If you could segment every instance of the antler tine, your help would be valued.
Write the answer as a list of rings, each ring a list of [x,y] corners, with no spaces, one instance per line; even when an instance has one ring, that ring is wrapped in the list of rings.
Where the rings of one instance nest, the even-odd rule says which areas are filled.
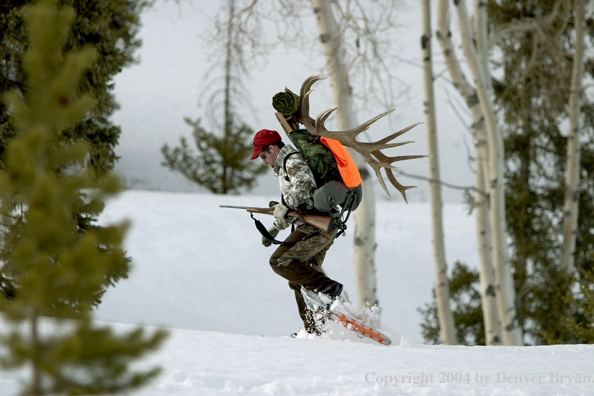
[[[322,80],[327,78],[322,77],[319,75],[313,75],[309,77],[303,82],[300,92],[300,96],[303,98],[305,94],[309,92],[311,87],[314,84],[318,81]]]
[[[330,131],[327,133],[339,135],[338,134],[345,136],[348,140],[349,138],[356,142],[355,137],[363,132],[368,130],[373,123],[386,116],[394,111],[394,108],[383,113],[378,115],[356,127],[350,130],[346,131]],[[326,136],[333,139],[340,140],[338,138],[330,136]],[[352,147],[342,141],[340,142],[350,147]]]
[[[423,123],[419,122],[392,134],[387,137],[380,140],[376,142],[358,142],[358,144],[365,147],[369,150],[380,150],[398,147],[412,143],[415,141],[410,141],[394,143],[388,143],[392,140],[400,136],[416,126]]]
[[[390,135],[385,138],[378,141],[377,143],[380,144],[386,143],[402,135],[410,130],[415,127],[423,123],[424,122],[418,122]]]
[[[301,104],[301,115],[309,117],[309,96],[312,91],[311,88],[316,82],[325,79],[319,75],[314,75],[309,77],[304,81],[300,90]]]
[[[326,132],[327,133],[333,133],[328,131],[325,128],[325,121],[339,108],[333,108],[324,111],[319,114],[316,119],[316,127],[315,129],[316,135],[321,136]]]
[[[365,147],[369,150],[380,150],[398,147],[409,144],[414,143],[414,141],[405,141],[407,142],[403,142],[384,144],[380,144],[377,142],[358,142],[358,144],[364,147]]]
[[[356,142],[356,136],[369,129],[372,124],[394,111],[393,109],[376,116],[353,129],[345,131],[330,131],[326,129],[324,123],[332,113],[339,108],[334,108],[323,111],[316,119],[316,125],[314,131],[310,131],[312,134],[338,140],[345,145],[352,147],[350,144],[344,142],[341,138],[345,140],[351,139],[352,141]],[[311,91],[306,94],[307,98]],[[308,102],[306,106],[310,106]]]
[[[366,156],[364,156],[367,162],[373,169],[380,184],[389,198],[392,198],[387,188],[380,170],[385,167],[387,176],[391,183],[401,194],[406,203],[408,204],[405,192],[408,189],[416,187],[412,186],[403,186],[398,182],[393,174],[391,163],[402,160],[418,158],[423,156],[410,156],[388,157],[380,153],[381,152],[375,152],[370,153],[377,157],[377,160],[372,158],[371,159]]]
[[[389,198],[391,198],[391,194],[389,192],[381,174],[380,169],[381,171],[381,166],[377,166],[373,164],[368,164],[372,167],[381,186]]]
[[[406,190],[414,188],[418,188],[415,186],[404,186],[402,185],[398,182],[393,174],[392,169],[388,168],[386,168],[386,173],[388,178],[392,184],[401,194],[406,204],[408,204],[407,198],[406,195]]]
[[[305,80],[302,85],[300,91],[300,121],[306,128],[310,133],[315,130],[314,124],[314,120],[309,116],[309,96],[312,92],[311,88],[315,82],[325,79],[319,75],[312,75]]]
[[[375,151],[392,148],[399,147],[407,144],[414,143],[413,141],[400,142],[396,143],[388,143],[392,140],[400,136],[416,126],[423,123],[419,122],[403,129],[388,136],[376,142],[359,142],[358,144],[362,146],[366,147],[367,150],[371,150]],[[425,156],[416,156],[413,158],[421,158]],[[412,157],[408,159],[413,159]]]
[[[425,155],[414,155],[398,156],[390,157],[385,155],[378,150],[375,150],[370,153],[377,158],[380,163],[384,165],[384,167],[390,167],[392,163],[402,161],[414,159],[425,158],[429,156]]]
[[[354,135],[355,136],[359,134],[364,131],[368,130],[373,123],[395,111],[395,109],[391,109],[387,111],[378,115],[367,121],[363,123],[357,127],[345,132],[344,133],[350,136],[350,135]]]

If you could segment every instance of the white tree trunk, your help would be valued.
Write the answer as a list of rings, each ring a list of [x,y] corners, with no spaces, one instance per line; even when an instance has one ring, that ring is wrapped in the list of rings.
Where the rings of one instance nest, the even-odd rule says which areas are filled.
[[[488,14],[487,16],[486,0],[475,0],[474,3],[475,14],[473,19],[474,21],[475,39],[478,59],[485,73],[485,87],[491,92],[492,84],[490,73],[488,72],[489,68],[488,37],[487,24]]]
[[[583,74],[584,32],[584,5],[583,0],[574,0],[575,42],[572,76],[569,103],[569,131],[567,147],[566,180],[564,206],[563,237],[561,264],[561,270],[567,274],[571,274],[574,268],[579,202],[579,174],[581,158],[581,151],[579,127],[581,84]]]
[[[442,217],[442,202],[439,165],[439,155],[435,114],[435,108],[431,48],[431,16],[429,0],[421,0],[422,23],[421,46],[423,65],[424,94],[425,118],[429,160],[430,196],[432,216],[432,238],[434,257],[435,285],[435,292],[437,303],[437,311],[442,342],[446,345],[453,345],[457,343],[453,316],[450,305],[449,281],[447,277],[447,270]]]
[[[475,185],[479,191],[475,196],[476,206],[476,223],[479,251],[479,260],[481,292],[486,345],[502,345],[501,322],[498,313],[498,305],[495,284],[495,272],[493,264],[493,251],[491,225],[489,219],[489,200],[479,192],[488,191],[487,181],[488,177],[488,155],[487,140],[484,122],[481,113],[481,127],[479,133],[484,143],[484,147],[479,141],[476,161],[484,165],[478,166],[475,176]],[[474,0],[475,9],[474,26],[475,26],[477,55],[485,73],[485,86],[492,95],[492,83],[489,68],[488,35],[487,30],[487,16],[486,0]]]
[[[355,224],[354,265],[356,295],[359,306],[378,305],[376,289],[375,258],[375,202],[372,181],[366,163],[356,152],[348,150],[361,173],[363,186],[363,199],[359,207],[354,213]],[[344,59],[344,51],[342,47],[337,24],[328,1],[324,0],[311,0],[312,5],[316,18],[321,41],[326,58],[328,71],[330,78],[335,106],[337,107],[337,124],[339,130],[349,130],[357,126],[354,111],[352,92]],[[372,324],[378,326],[377,322]]]
[[[487,73],[479,59],[476,52],[465,1],[455,1],[464,54],[474,78],[478,97],[482,109],[489,141],[489,188],[491,223],[493,235],[493,243],[495,272],[497,283],[499,289],[498,298],[499,317],[503,325],[502,330],[503,341],[505,345],[523,345],[521,329],[519,323],[515,306],[515,291],[507,249],[505,203],[504,184],[505,186],[503,161],[504,155],[503,139],[497,125],[494,108],[486,82]]]
[[[481,300],[485,330],[486,345],[501,345],[501,323],[498,315],[497,292],[495,285],[495,279],[492,256],[492,235],[489,214],[488,199],[485,195],[488,190],[486,182],[488,167],[489,152],[484,123],[484,119],[475,89],[469,84],[463,73],[452,44],[448,20],[448,0],[438,0],[437,9],[437,37],[443,52],[453,84],[464,99],[472,115],[473,122],[472,126],[475,144],[475,211],[476,229],[479,263],[479,275],[481,291]]]
[[[484,167],[477,166],[475,173],[475,187],[478,189],[475,195],[476,211],[475,219],[477,238],[479,265],[479,276],[481,295],[481,302],[482,306],[486,345],[491,346],[502,345],[501,323],[499,317],[498,310],[497,291],[495,285],[495,277],[492,252],[492,235],[489,216],[488,200],[484,193],[487,189],[486,178]]]

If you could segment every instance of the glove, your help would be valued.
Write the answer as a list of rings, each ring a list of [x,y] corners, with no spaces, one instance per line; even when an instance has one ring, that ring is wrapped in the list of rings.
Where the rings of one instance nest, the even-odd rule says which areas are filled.
[[[274,238],[278,235],[279,231],[280,230],[273,225],[268,230],[269,234]],[[263,236],[262,238],[262,242],[263,246],[268,247],[272,245],[272,241]]]
[[[291,223],[291,219],[285,216],[289,209],[282,204],[276,204],[274,208],[273,214],[275,218],[274,225],[277,229],[282,230],[288,228]]]

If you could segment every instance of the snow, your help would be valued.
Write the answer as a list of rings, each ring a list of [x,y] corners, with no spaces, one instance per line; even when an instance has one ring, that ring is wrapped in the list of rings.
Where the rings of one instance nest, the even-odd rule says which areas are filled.
[[[303,326],[296,312],[294,298],[285,281],[272,272],[268,264],[273,248],[265,248],[249,214],[243,210],[221,209],[218,205],[256,206],[267,207],[270,200],[279,200],[273,196],[221,196],[186,193],[134,192],[126,193],[108,205],[101,219],[107,223],[128,217],[133,225],[126,242],[128,252],[134,261],[134,271],[129,278],[107,294],[98,314],[100,320],[256,335],[284,336],[296,332]],[[377,255],[378,292],[384,329],[404,333],[415,343],[422,343],[417,308],[431,299],[433,272],[429,213],[428,206],[422,203],[406,205],[399,199],[377,201]],[[461,205],[445,205],[445,230],[449,256],[470,263],[476,262],[475,238],[473,232],[474,219],[468,216]],[[354,225],[350,222],[346,237],[339,237],[329,252],[323,267],[328,275],[344,284],[347,294],[354,297],[355,293],[352,259]],[[256,216],[266,225],[270,225],[272,217]],[[217,301],[216,310],[204,302]]]
[[[294,339],[184,330],[177,330],[155,360],[170,369],[149,389],[143,391],[141,395],[216,395],[237,394],[260,395],[531,395],[590,394],[594,384],[569,383],[569,379],[580,380],[592,376],[592,347],[578,346],[527,347],[519,348],[491,347],[460,347],[428,346],[406,343],[389,347],[356,342],[321,339]]]
[[[100,221],[106,224],[128,219],[132,222],[126,241],[126,248],[134,263],[130,277],[108,291],[96,315],[97,319],[125,330],[137,324],[170,328],[170,336],[163,348],[138,364],[147,367],[159,365],[165,370],[154,382],[134,395],[453,395],[594,395],[594,345],[568,345],[528,347],[473,347],[424,345],[420,332],[418,308],[431,300],[433,273],[429,205],[420,203],[407,205],[397,198],[377,201],[377,244],[376,259],[382,331],[392,339],[392,347],[359,339],[336,325],[327,337],[306,336],[297,313],[292,292],[284,280],[273,273],[267,263],[273,248],[265,248],[248,214],[243,210],[221,209],[218,205],[264,206],[276,196],[217,196],[204,194],[127,191],[108,203]],[[448,263],[460,260],[476,267],[474,220],[460,204],[446,204],[443,209]],[[329,276],[342,282],[348,295],[355,295],[352,268],[352,223],[345,237],[339,238],[328,253],[324,267]],[[3,372],[0,378],[1,395],[17,395],[21,373]],[[266,225],[272,218],[258,216]],[[293,332],[300,332],[297,338],[289,337]]]

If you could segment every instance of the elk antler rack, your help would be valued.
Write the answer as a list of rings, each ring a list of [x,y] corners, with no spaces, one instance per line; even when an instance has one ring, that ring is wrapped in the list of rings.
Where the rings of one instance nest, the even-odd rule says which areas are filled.
[[[411,143],[411,141],[396,143],[389,143],[394,139],[400,136],[421,123],[419,122],[390,135],[376,142],[360,142],[356,140],[357,135],[369,129],[372,124],[395,110],[391,109],[348,131],[328,131],[323,124],[337,108],[325,110],[314,121],[309,115],[309,98],[313,84],[322,79],[318,74],[307,78],[302,85],[300,93],[301,100],[299,117],[301,122],[312,135],[334,139],[357,151],[373,169],[383,189],[390,198],[390,194],[380,172],[384,168],[388,179],[395,188],[400,192],[407,204],[406,190],[417,187],[413,186],[404,186],[398,182],[393,173],[393,163],[401,161],[428,157],[424,155],[412,155],[391,157],[384,154],[381,150],[397,147]]]

